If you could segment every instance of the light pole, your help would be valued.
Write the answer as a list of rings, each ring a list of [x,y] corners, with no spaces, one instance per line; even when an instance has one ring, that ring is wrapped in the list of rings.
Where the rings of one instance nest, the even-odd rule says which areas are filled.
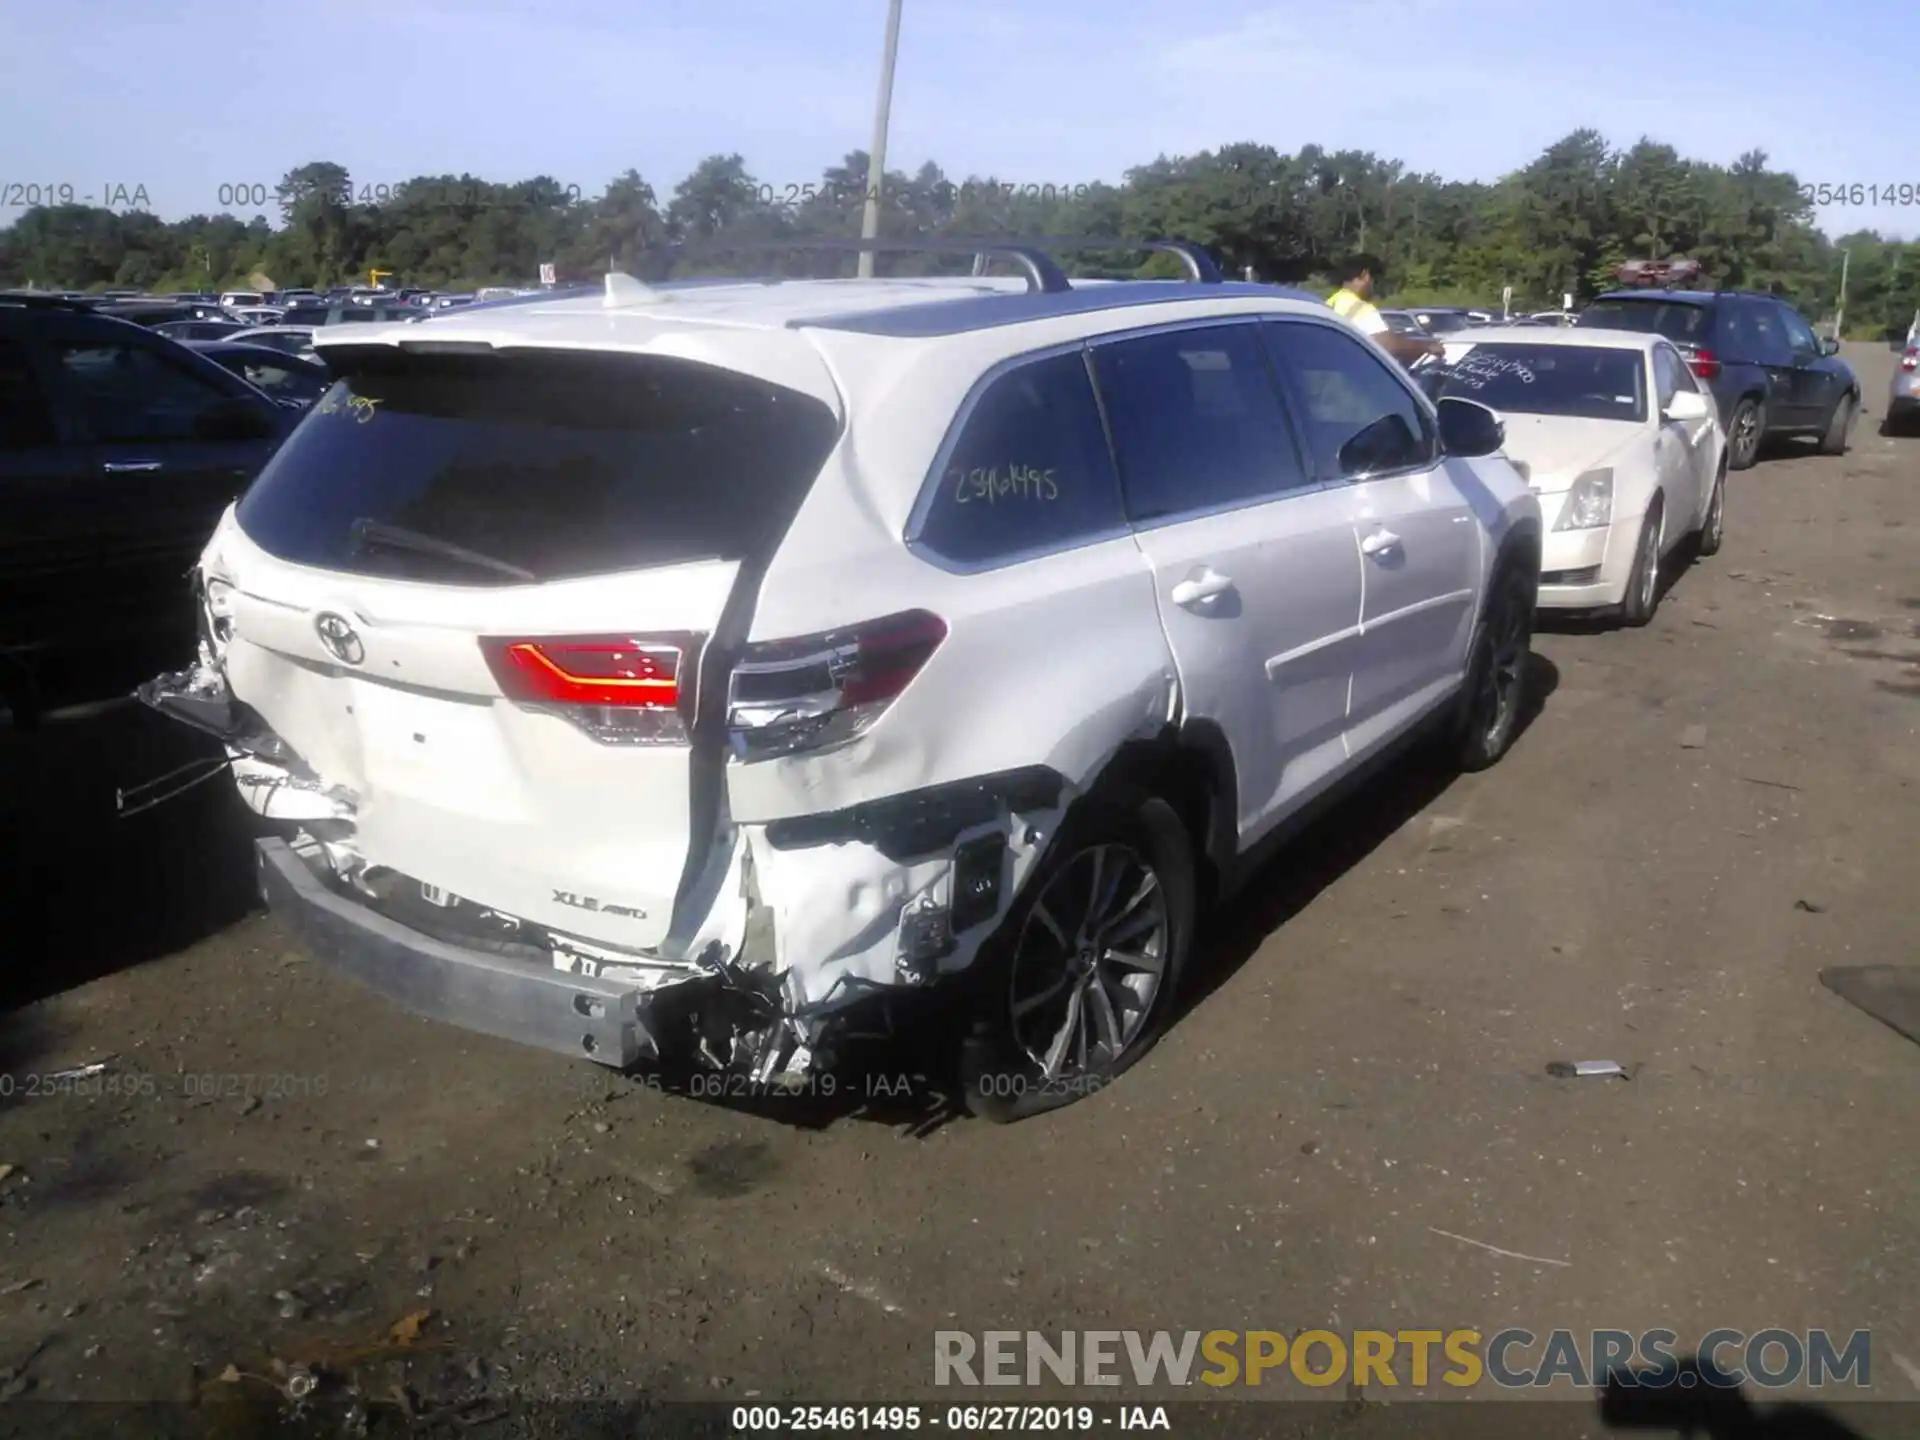
[[[871,147],[862,225],[862,240],[872,240],[878,237],[880,194],[885,168],[885,154],[902,4],[902,0],[890,0],[883,61],[877,101],[873,139]],[[864,279],[873,277],[875,253],[863,250],[858,258],[858,275]]]
[[[1834,340],[1839,341],[1844,333],[1843,326],[1847,281],[1850,262],[1850,248],[1843,252],[1843,265],[1839,288],[1839,292],[1834,329]]]

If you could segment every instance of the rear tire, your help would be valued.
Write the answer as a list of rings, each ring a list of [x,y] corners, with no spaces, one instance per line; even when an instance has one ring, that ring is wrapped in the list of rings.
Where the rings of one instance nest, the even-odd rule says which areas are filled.
[[[1094,794],[1079,802],[976,965],[978,990],[971,1027],[961,1044],[957,1068],[964,1104],[976,1117],[1007,1124],[1055,1110],[1107,1086],[1151,1050],[1171,1021],[1194,929],[1196,881],[1193,842],[1174,808],[1156,796]]]
[[[1844,455],[1849,448],[1853,423],[1858,410],[1853,395],[1843,395],[1837,403],[1819,444],[1819,453],[1826,455]]]
[[[1502,561],[1489,591],[1480,624],[1476,627],[1453,758],[1457,768],[1469,772],[1485,770],[1503,758],[1517,734],[1529,682],[1530,647],[1538,596],[1538,572],[1512,559]]]
[[[1728,463],[1731,470],[1743,470],[1752,467],[1757,461],[1766,425],[1765,406],[1757,399],[1751,396],[1740,400],[1727,424]]]
[[[1643,627],[1651,621],[1660,603],[1660,576],[1664,515],[1663,497],[1656,496],[1645,515],[1636,544],[1634,565],[1629,577],[1626,596],[1619,613],[1623,623],[1631,627]]]

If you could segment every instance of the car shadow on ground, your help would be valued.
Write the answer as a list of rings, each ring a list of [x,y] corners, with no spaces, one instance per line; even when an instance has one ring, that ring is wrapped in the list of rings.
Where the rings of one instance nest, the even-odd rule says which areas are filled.
[[[1658,1386],[1608,1379],[1598,1400],[1599,1419],[1609,1432],[1647,1431],[1710,1440],[1864,1440],[1864,1433],[1844,1423],[1832,1407],[1802,1402],[1757,1406],[1735,1377],[1691,1355],[1673,1363]]]
[[[1202,921],[1173,1021],[1175,1026],[1234,976],[1272,934],[1453,785],[1461,773],[1436,749],[1415,749],[1345,795],[1267,858],[1232,900]],[[943,1047],[942,1017],[904,1031],[885,1048],[877,1047],[834,1076],[829,1094],[816,1085],[799,1097],[729,1093],[718,1096],[701,1076],[642,1071],[640,1081],[676,1094],[799,1129],[822,1129],[848,1119],[880,1124],[917,1139],[930,1134],[968,1113],[954,1085],[931,1061]],[[1528,682],[1514,745],[1520,746],[1559,683],[1559,668],[1537,652],[1529,657]]]
[[[1249,879],[1241,893],[1203,924],[1176,1024],[1231,979],[1274,933],[1448,790],[1461,776],[1440,750],[1416,750],[1372,777],[1287,842]],[[1559,670],[1545,655],[1531,654],[1524,704],[1513,745],[1519,746],[1559,685]]]
[[[217,743],[129,701],[48,717],[34,731],[0,728],[0,813],[7,817],[0,853],[0,1011],[7,1012],[201,941],[245,916],[257,903],[251,850],[252,818],[229,784],[220,784],[222,753]],[[205,775],[203,782],[144,812],[121,814],[120,795],[172,773],[170,786]],[[15,1026],[14,1049],[42,1026]]]
[[[1540,609],[1536,611],[1535,628],[1538,633],[1571,636],[1602,634],[1629,628],[1616,610],[1595,610],[1591,611]],[[1686,546],[1667,557],[1662,563],[1657,590],[1659,602],[1663,603],[1673,591],[1704,558],[1695,555],[1690,541]]]

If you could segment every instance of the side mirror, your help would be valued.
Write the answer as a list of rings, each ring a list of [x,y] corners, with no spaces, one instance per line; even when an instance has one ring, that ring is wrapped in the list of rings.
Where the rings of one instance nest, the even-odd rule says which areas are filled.
[[[232,398],[220,402],[203,411],[195,418],[194,431],[196,438],[212,441],[241,441],[271,438],[277,431],[276,417],[270,412],[244,399]]]
[[[1840,347],[1840,341],[1836,338],[1829,337],[1821,340],[1820,347],[1820,353],[1824,356],[1832,356],[1838,354]]]
[[[1399,412],[1388,412],[1356,433],[1341,446],[1337,458],[1341,474],[1350,477],[1359,477],[1412,464],[1420,448],[1418,439]]]
[[[1503,447],[1505,436],[1504,423],[1494,410],[1475,401],[1449,396],[1437,401],[1439,433],[1443,450],[1448,456],[1474,458],[1494,454]]]
[[[1674,421],[1689,422],[1707,418],[1713,410],[1707,396],[1697,391],[1678,391],[1673,396],[1663,412],[1665,418]]]

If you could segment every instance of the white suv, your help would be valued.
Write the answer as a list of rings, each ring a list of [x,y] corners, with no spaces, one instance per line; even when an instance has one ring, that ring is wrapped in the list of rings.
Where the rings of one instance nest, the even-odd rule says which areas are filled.
[[[431,326],[330,327],[315,336],[338,381],[217,529],[196,572],[203,622],[199,664],[145,686],[142,699],[225,739],[241,794],[285,833],[259,843],[263,892],[312,950],[404,1005],[454,1023],[617,1066],[676,1057],[789,1087],[834,1061],[839,1041],[925,992],[967,1022],[958,1054],[970,1104],[1002,1120],[1064,1103],[1129,1067],[1167,1024],[1201,904],[1227,892],[1288,819],[1406,739],[1442,733],[1468,768],[1493,763],[1516,730],[1540,562],[1540,507],[1504,458],[1498,419],[1470,401],[1429,402],[1395,363],[1312,297],[1254,284],[1154,281],[1074,284],[1040,251],[1002,246],[1027,277],[645,285],[612,275],[602,295],[444,315]]]

